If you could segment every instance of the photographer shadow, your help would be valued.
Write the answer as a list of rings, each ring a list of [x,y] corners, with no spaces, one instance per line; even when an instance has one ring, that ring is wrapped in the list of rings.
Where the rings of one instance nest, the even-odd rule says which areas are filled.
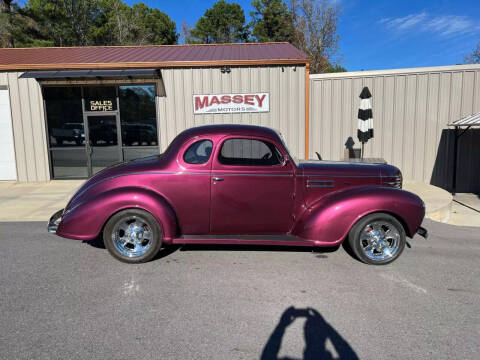
[[[293,307],[288,307],[282,315],[278,324],[272,333],[262,352],[261,360],[300,360],[295,358],[285,357],[280,358],[279,354],[283,337],[287,328],[298,318],[307,318],[304,327],[305,346],[302,360],[325,359],[334,359],[332,352],[327,347],[327,340],[330,340],[331,344],[338,355],[337,359],[359,359],[355,352],[343,337],[329,324],[325,321],[318,311],[311,308],[297,309]]]

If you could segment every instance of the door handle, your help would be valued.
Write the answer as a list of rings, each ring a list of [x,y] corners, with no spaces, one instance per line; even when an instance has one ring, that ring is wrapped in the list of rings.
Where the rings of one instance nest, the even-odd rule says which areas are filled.
[[[212,180],[215,181],[223,181],[224,179],[225,178],[217,177],[213,177]]]

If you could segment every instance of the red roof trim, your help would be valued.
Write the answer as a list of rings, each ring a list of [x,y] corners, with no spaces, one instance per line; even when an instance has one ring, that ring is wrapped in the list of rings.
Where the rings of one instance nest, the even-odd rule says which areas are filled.
[[[309,63],[307,56],[302,52],[289,43],[242,43],[240,44],[213,44],[179,45],[139,46],[84,47],[52,48],[6,48],[0,49],[0,70],[74,69],[138,67],[177,67],[208,66],[238,65],[299,64]]]

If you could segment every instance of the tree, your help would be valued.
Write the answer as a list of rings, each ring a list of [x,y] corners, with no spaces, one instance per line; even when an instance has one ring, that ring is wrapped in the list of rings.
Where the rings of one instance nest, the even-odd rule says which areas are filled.
[[[480,62],[480,39],[476,47],[471,54],[464,56],[464,63],[471,64],[479,64]]]
[[[347,72],[347,69],[342,66],[338,64],[334,65],[334,66],[330,64],[324,71],[324,73],[332,73],[343,72]]]
[[[30,0],[25,4],[25,8],[30,17],[36,20],[39,25],[42,36],[52,40],[54,46],[84,46],[90,44],[91,27],[99,13],[98,0]]]
[[[14,5],[12,0],[0,0],[0,42],[3,47],[14,47],[14,38],[12,32],[13,24],[14,10],[12,9]]]
[[[250,13],[252,19],[250,25],[252,29],[252,35],[257,42],[282,41],[293,42],[295,38],[295,29],[293,23],[293,14],[289,11],[285,2],[281,0],[252,0],[252,6],[255,10]]]
[[[132,9],[121,0],[100,0],[99,3],[101,10],[95,19],[91,29],[91,37],[90,42],[94,45],[127,45],[131,44],[134,31],[138,28],[135,19]]]
[[[249,36],[248,29],[245,23],[245,15],[241,6],[236,3],[228,3],[224,0],[219,0],[214,4],[212,8],[206,10],[204,15],[197,21],[194,28],[190,31],[191,37],[189,42],[196,43],[226,43],[247,42]]]
[[[176,24],[164,13],[157,9],[153,9],[142,3],[137,3],[130,7],[121,0],[99,0],[100,12],[92,29],[92,43],[99,45],[135,45],[158,44],[173,44],[177,43]]]
[[[188,22],[183,21],[181,25],[180,34],[180,39],[183,44],[187,44],[191,42],[191,32],[192,28]]]
[[[17,47],[40,46],[46,46],[52,44],[48,40],[42,39],[41,35],[39,31],[38,25],[34,19],[30,18],[24,9],[19,7],[14,1],[8,0],[0,0],[0,47]]]
[[[3,46],[75,46],[98,45],[133,45],[156,44],[177,44],[176,24],[166,14],[157,9],[153,9],[142,3],[137,3],[130,7],[122,0],[30,0],[25,2],[22,8],[15,6],[10,6],[10,13],[14,14],[11,27],[5,14],[8,12],[3,10],[0,19],[0,41]],[[3,7],[7,0],[0,0]],[[14,45],[8,45],[10,38]]]
[[[340,9],[332,0],[290,0],[290,10],[293,16],[293,20],[296,32],[294,44],[308,55],[311,60],[311,73],[317,73],[325,72],[331,65],[338,53],[338,46],[339,36],[337,33],[337,26]]]
[[[158,44],[162,45],[169,44],[176,44],[178,40],[178,35],[176,32],[176,24],[168,15],[155,8],[154,10],[143,3],[137,3],[133,5],[133,12],[138,25],[138,29],[135,35],[139,39],[143,39],[143,41],[137,43],[138,45],[147,44]]]

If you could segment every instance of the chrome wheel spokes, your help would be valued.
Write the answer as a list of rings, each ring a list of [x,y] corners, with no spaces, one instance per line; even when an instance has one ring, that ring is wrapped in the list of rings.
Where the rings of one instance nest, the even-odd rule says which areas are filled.
[[[137,257],[146,253],[151,246],[152,240],[152,229],[149,223],[144,219],[138,216],[130,216],[132,217],[125,218],[119,221],[114,227],[112,235],[112,239],[115,247],[122,255],[130,257]]]
[[[394,256],[400,248],[401,238],[399,229],[391,223],[387,221],[375,221],[365,226],[360,235],[360,240],[361,246],[366,256],[371,260],[384,261]]]

